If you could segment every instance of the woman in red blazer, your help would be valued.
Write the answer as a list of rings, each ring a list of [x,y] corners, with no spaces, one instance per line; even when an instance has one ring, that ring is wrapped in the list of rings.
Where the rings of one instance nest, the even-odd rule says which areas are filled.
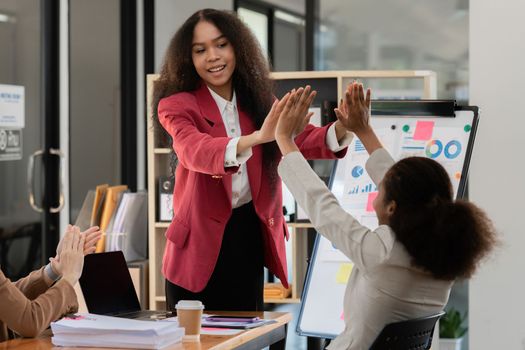
[[[263,266],[267,267],[287,287],[287,277],[284,239],[288,234],[282,211],[281,183],[276,171],[281,155],[274,141],[274,130],[280,110],[288,98],[288,93],[281,101],[275,100],[268,65],[255,38],[247,27],[233,14],[223,11],[206,9],[197,12],[185,22],[172,39],[166,55],[159,79],[155,82],[153,107],[159,122],[171,137],[173,148],[178,160],[176,170],[173,203],[174,217],[166,233],[167,239],[162,271],[166,279],[167,308],[172,310],[178,301],[184,299],[200,299],[208,310],[263,310]],[[345,128],[338,123],[320,128],[309,125],[295,140],[304,156],[309,159],[327,159],[344,156],[349,139]],[[296,92],[310,104],[316,94],[307,87]]]

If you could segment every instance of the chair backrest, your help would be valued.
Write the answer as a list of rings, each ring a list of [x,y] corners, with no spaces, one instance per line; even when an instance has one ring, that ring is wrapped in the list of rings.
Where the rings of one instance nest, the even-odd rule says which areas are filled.
[[[403,321],[389,324],[385,326],[370,348],[370,350],[426,350],[430,349],[435,325],[438,319],[445,314],[442,311],[441,313],[434,315],[411,320]]]

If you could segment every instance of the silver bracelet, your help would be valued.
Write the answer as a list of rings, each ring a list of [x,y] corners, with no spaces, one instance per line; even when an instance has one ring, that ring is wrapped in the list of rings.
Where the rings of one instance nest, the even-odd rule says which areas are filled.
[[[48,263],[44,269],[45,272],[49,278],[53,281],[57,281],[61,276],[55,273],[55,272],[51,266],[51,263]]]

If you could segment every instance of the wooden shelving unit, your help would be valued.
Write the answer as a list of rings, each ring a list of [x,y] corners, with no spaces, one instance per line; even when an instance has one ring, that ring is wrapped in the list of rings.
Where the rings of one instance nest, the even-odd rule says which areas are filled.
[[[165,309],[165,303],[164,280],[161,271],[162,261],[165,245],[165,239],[164,234],[169,225],[169,222],[157,222],[158,193],[157,192],[159,176],[164,176],[170,173],[169,165],[171,149],[161,144],[153,126],[151,104],[153,88],[153,81],[158,77],[155,75],[147,75],[147,145],[148,187],[148,234],[149,256],[149,266],[150,270],[149,279],[149,309],[160,310]]]
[[[158,142],[160,138],[153,129],[151,103],[153,82],[159,75],[147,75],[147,129],[148,203],[149,269],[149,309],[165,309],[164,279],[161,272],[162,261],[165,245],[165,231],[170,223],[157,221],[158,177],[169,175],[170,167],[171,148]],[[396,79],[421,80],[413,90],[400,90],[406,95],[416,90],[421,98],[436,98],[436,76],[434,72],[428,71],[325,71],[323,72],[284,72],[272,73],[272,78],[276,80],[278,97],[291,88],[308,84],[318,91],[317,100],[327,99],[335,101],[339,101],[343,95],[346,85],[354,79],[361,80],[365,83],[380,79],[392,80]],[[267,303],[299,303],[307,267],[307,230],[312,226],[308,223],[289,223],[289,228],[292,241],[292,254],[287,258],[292,260],[291,282],[292,292],[290,298],[280,299],[266,299]],[[414,96],[399,96],[412,98]]]

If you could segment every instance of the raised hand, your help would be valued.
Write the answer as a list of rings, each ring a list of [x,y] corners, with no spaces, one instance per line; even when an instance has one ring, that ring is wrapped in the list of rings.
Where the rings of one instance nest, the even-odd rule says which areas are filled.
[[[100,238],[102,234],[98,226],[93,226],[84,231],[79,234],[85,236],[85,241],[83,251],[84,249],[84,255],[90,254],[95,252],[96,248],[96,244]],[[63,242],[63,238],[57,246],[56,253],[56,257],[60,256],[61,249]],[[67,225],[66,229],[66,233],[72,230],[80,229],[78,227],[71,225]]]
[[[280,101],[276,99],[273,104],[270,111],[266,117],[261,128],[257,133],[257,143],[260,144],[270,142],[275,140],[275,130],[279,116],[283,109],[290,96],[290,93],[287,93]]]
[[[312,91],[310,86],[306,86],[305,88],[300,88],[296,91],[292,91],[290,97],[284,107],[280,114],[275,132],[275,137],[279,147],[283,155],[298,149],[294,141],[295,136],[301,133],[308,123],[313,113],[307,111],[316,95],[316,91]]]
[[[276,137],[292,139],[303,131],[313,114],[312,112],[307,112],[316,94],[316,90],[311,90],[311,86],[307,86],[305,88],[301,88],[291,92],[291,95],[280,114],[275,133]]]
[[[83,249],[85,241],[85,236],[80,234],[78,227],[71,227],[73,228],[67,231],[62,241],[61,251],[57,258],[52,258],[51,262],[53,265],[53,269],[72,285],[76,284],[82,272],[84,260],[84,253]]]
[[[365,96],[363,85],[354,81],[353,83],[349,84],[345,93],[345,98],[335,110],[337,118],[346,129],[357,134],[369,128],[369,124],[371,104],[371,90],[368,88]]]

